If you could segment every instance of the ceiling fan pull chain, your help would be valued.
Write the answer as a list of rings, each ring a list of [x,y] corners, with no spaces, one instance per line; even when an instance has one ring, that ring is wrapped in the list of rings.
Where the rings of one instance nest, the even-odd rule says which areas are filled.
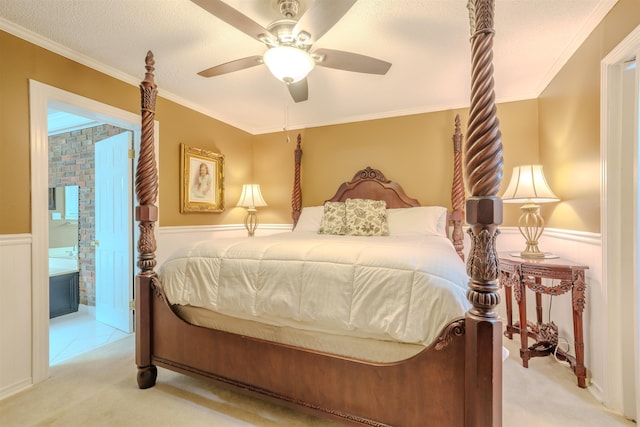
[[[289,129],[288,130],[289,124],[289,119],[288,106],[285,105],[284,116],[284,125],[283,130],[286,134],[286,142],[289,143],[290,143]]]

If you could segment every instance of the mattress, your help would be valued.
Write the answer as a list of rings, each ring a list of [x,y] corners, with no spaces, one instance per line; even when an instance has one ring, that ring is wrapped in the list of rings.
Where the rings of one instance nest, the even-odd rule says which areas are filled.
[[[466,296],[468,278],[464,265],[448,239],[439,235],[393,236],[344,236],[322,235],[311,232],[289,232],[262,237],[202,241],[177,251],[159,268],[158,274],[168,300],[172,304],[199,307],[232,317],[278,326],[345,336],[424,345],[431,343],[445,325],[455,318],[463,316],[470,306]]]
[[[209,310],[197,307],[174,305],[173,309],[176,314],[189,323],[198,326],[232,333],[243,336],[297,347],[318,352],[377,363],[390,363],[405,360],[423,351],[426,347],[422,345],[380,340],[304,330],[290,327],[268,325],[263,323],[226,316]]]

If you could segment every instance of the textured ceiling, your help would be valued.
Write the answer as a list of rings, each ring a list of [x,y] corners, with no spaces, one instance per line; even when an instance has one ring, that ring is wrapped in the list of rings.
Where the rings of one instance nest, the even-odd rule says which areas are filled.
[[[469,24],[466,0],[359,0],[338,23],[314,44],[314,48],[338,49],[380,58],[393,64],[386,76],[370,75],[317,67],[309,74],[309,100],[298,104],[292,101],[285,85],[274,78],[264,65],[212,78],[199,77],[196,73],[211,66],[252,55],[260,55],[266,50],[265,46],[210,14],[189,0],[0,0],[0,28],[137,86],[144,75],[144,58],[148,49],[154,51],[156,62],[156,81],[161,95],[254,134],[307,127],[464,107],[469,105],[470,65]],[[498,101],[530,99],[538,96],[553,76],[618,0],[496,0],[494,57],[496,97]],[[228,4],[265,26],[280,17],[275,0],[227,0]],[[302,14],[313,0],[301,0]]]

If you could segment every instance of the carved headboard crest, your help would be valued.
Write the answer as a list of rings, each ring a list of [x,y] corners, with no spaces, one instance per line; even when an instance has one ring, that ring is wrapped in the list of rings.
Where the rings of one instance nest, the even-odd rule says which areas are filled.
[[[374,180],[387,183],[391,181],[385,177],[383,173],[380,170],[372,168],[368,166],[366,168],[357,172],[351,180],[352,182],[358,180],[365,179]]]

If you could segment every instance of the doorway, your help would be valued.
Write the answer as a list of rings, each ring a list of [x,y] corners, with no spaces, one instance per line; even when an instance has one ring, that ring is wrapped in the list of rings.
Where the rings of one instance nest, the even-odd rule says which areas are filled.
[[[140,131],[140,116],[135,114],[34,81],[29,80],[30,96],[30,124],[31,184],[32,278],[32,380],[34,384],[47,379],[49,372],[49,300],[48,277],[48,143],[47,121],[48,107],[65,108],[67,112],[87,117],[103,123],[108,123],[128,130],[133,133],[134,151],[139,151]]]
[[[132,292],[133,263],[132,254],[132,161],[128,155],[133,146],[132,131],[90,119],[91,112],[82,111],[80,115],[65,112],[70,107],[58,105],[58,109],[48,108],[48,138],[50,203],[49,210],[49,290],[50,312],[49,343],[50,364],[56,364],[69,358],[124,337],[133,331],[132,316],[128,308]]]
[[[638,156],[640,149],[640,72],[636,64],[640,54],[640,27],[638,27],[607,55],[601,62],[601,130],[602,192],[601,215],[603,283],[606,317],[605,334],[602,345],[607,349],[604,362],[608,373],[603,389],[603,404],[622,413],[628,418],[637,420],[640,413],[640,285],[638,281],[638,265],[640,242],[638,219],[639,215]]]

